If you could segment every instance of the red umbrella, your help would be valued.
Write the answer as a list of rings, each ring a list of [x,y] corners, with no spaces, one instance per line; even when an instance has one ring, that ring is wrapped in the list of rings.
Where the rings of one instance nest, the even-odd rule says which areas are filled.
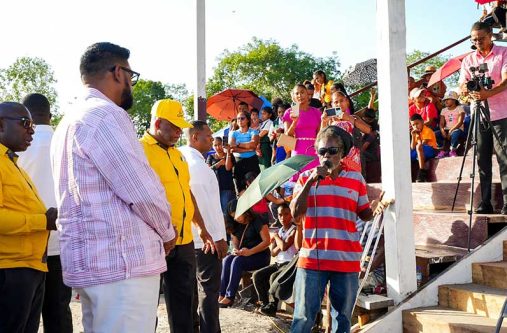
[[[243,89],[227,89],[209,98],[207,102],[207,113],[209,114],[218,120],[225,120],[229,121],[235,117],[237,112],[237,106],[243,101],[251,107],[259,109],[263,106],[263,102],[256,94],[249,90]]]
[[[480,5],[496,1],[497,0],[476,0],[474,1]]]
[[[449,59],[447,62],[434,73],[432,75],[429,81],[427,86],[429,87],[438,82],[441,81],[457,71],[461,68],[461,64],[464,57],[471,53],[469,52],[461,55],[457,57]]]

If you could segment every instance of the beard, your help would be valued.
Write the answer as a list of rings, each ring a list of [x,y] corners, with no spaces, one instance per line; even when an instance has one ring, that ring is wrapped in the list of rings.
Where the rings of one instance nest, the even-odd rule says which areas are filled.
[[[127,83],[127,85],[123,90],[121,96],[121,101],[119,105],[119,106],[125,110],[129,110],[133,105],[133,97],[131,88]]]

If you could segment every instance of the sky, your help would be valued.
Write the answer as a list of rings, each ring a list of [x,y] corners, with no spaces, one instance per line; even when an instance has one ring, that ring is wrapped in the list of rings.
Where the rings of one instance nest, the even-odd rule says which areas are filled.
[[[88,45],[101,41],[108,41],[125,47],[131,50],[130,64],[132,69],[141,73],[141,78],[174,84],[185,83],[190,91],[194,90],[196,73],[195,0],[90,0],[84,1],[42,0],[5,0],[0,2],[0,11],[3,15],[0,21],[0,68],[6,68],[21,56],[41,57],[48,62],[53,69],[58,82],[56,86],[61,111],[65,111],[65,106],[80,94],[79,58]],[[276,40],[283,48],[295,44],[303,51],[319,57],[331,56],[335,51],[339,58],[342,72],[356,63],[376,57],[376,0],[207,0],[206,5],[206,59],[207,77],[211,76],[218,58],[226,48],[232,52],[250,41],[253,37]],[[473,0],[406,0],[407,53],[415,49],[432,53],[468,35],[471,25],[482,14]],[[470,50],[470,42],[466,42],[446,52],[447,55],[458,55]]]

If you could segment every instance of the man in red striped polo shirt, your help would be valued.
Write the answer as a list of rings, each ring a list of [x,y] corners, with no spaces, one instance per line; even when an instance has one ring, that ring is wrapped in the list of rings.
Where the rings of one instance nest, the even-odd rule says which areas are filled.
[[[302,224],[302,233],[299,239],[301,243],[295,289],[295,308],[291,332],[303,333],[310,332],[320,307],[327,283],[331,282],[329,295],[331,302],[333,332],[349,332],[351,314],[358,286],[358,275],[362,250],[355,224],[358,217],[366,221],[371,220],[373,213],[368,199],[365,180],[359,172],[344,170],[341,165],[342,158],[347,155],[352,145],[352,136],[335,126],[330,126],[320,131],[317,137],[315,146],[319,156],[320,166],[301,174],[294,190],[294,198],[291,204],[291,209],[297,224]]]

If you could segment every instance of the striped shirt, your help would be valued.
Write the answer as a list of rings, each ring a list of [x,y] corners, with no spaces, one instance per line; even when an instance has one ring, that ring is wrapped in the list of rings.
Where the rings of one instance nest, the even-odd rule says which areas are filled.
[[[299,254],[298,267],[321,271],[360,272],[360,259],[362,251],[356,226],[357,214],[370,207],[367,195],[366,183],[360,173],[352,171],[342,171],[334,181],[328,176],[320,182],[318,190],[314,184],[309,191],[307,202],[307,210],[303,224],[303,242]],[[296,185],[294,192],[299,193],[313,170],[308,170],[301,174]]]
[[[163,244],[176,236],[171,225],[170,208],[160,181],[148,163],[142,148],[136,137],[133,125],[127,113],[96,89],[88,88],[83,99],[79,100],[64,116],[53,137],[51,149],[52,166],[59,214],[61,259],[65,284],[71,287],[82,288],[132,278],[159,274],[166,270],[165,254]]]

